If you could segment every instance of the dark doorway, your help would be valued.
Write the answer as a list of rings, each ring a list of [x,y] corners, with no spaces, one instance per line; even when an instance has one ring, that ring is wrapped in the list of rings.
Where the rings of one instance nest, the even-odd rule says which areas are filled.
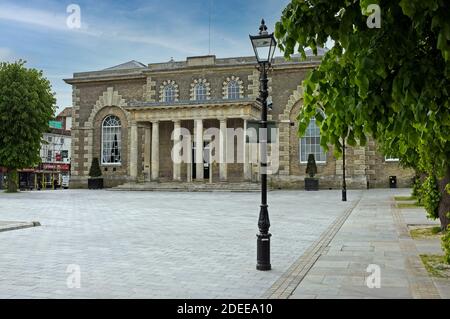
[[[204,179],[209,179],[210,169],[210,165],[209,161],[210,155],[210,150],[209,142],[204,141],[203,152],[205,154],[203,160],[203,175]],[[192,178],[194,179],[198,178],[196,176],[197,165],[196,167],[196,155],[195,157],[196,151],[196,146],[195,142],[193,142],[192,151],[192,157],[193,161],[191,166],[192,170]]]

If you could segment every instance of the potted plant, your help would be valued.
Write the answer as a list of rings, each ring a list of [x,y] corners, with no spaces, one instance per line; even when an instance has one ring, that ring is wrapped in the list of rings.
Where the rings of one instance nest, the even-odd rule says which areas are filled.
[[[314,154],[309,154],[308,156],[308,160],[306,169],[306,173],[310,176],[305,178],[305,190],[310,191],[315,191],[319,190],[319,180],[318,178],[314,178],[314,176],[317,172],[317,168],[315,160]]]
[[[93,158],[89,173],[90,178],[88,180],[88,188],[91,189],[103,189],[103,181],[102,174],[99,163],[98,158]]]

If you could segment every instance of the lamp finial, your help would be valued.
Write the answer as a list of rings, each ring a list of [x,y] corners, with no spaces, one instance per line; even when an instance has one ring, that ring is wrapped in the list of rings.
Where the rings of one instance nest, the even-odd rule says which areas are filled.
[[[262,19],[261,24],[259,28],[260,32],[258,33],[261,35],[266,35],[268,34],[267,29],[267,25],[266,27],[264,19]]]

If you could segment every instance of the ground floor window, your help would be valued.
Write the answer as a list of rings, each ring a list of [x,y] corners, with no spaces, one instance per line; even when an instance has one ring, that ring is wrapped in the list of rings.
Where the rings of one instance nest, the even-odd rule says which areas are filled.
[[[314,117],[310,122],[304,135],[299,141],[300,145],[300,163],[307,163],[308,158],[309,154],[313,154],[315,158],[316,162],[326,162],[326,154],[323,149],[320,145],[320,129],[317,125]]]
[[[105,118],[102,125],[102,164],[121,164],[121,123],[119,118],[115,116],[110,115]]]

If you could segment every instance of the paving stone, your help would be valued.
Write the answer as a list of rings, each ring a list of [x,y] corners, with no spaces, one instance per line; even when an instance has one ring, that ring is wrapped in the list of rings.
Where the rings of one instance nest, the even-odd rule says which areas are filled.
[[[409,235],[406,220],[421,223],[427,216],[423,211],[420,217],[416,213],[402,212],[392,207],[392,199],[394,195],[408,195],[410,190],[396,190],[392,193],[381,190],[373,190],[364,193],[362,199],[355,208],[330,243],[329,247],[309,271],[292,294],[292,299],[305,295],[313,296],[318,299],[327,298],[434,298],[445,297],[450,285],[448,281],[433,284],[419,258],[419,251],[432,252],[438,250],[438,243],[429,242],[416,244]],[[380,288],[368,288],[366,281],[373,273],[367,271],[370,264],[378,266],[380,273]],[[322,282],[317,281],[322,276]],[[408,214],[415,214],[413,218]]]
[[[260,197],[259,193],[235,193],[117,192],[78,190],[60,190],[10,194],[0,193],[3,220],[39,220],[44,226],[0,233],[2,256],[0,260],[0,292],[7,297],[33,297],[48,296],[52,298],[126,298],[191,297],[256,298],[261,296],[351,204],[340,202],[340,191],[322,191],[314,197],[303,191],[269,191],[269,208],[272,237],[271,247],[273,271],[267,272],[256,271],[256,236]],[[69,264],[79,265],[81,272],[81,289],[67,289],[66,282],[69,275],[66,271]]]

